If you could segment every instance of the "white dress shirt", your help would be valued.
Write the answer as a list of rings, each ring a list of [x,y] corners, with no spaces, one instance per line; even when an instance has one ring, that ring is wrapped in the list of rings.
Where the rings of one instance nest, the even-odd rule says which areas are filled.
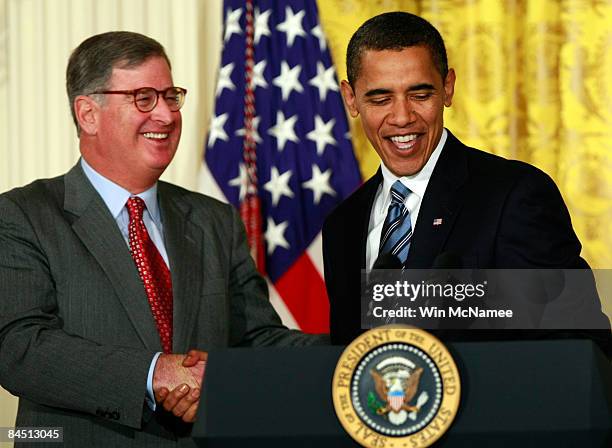
[[[440,140],[429,159],[421,170],[416,174],[409,176],[398,177],[391,172],[385,165],[381,163],[381,169],[384,181],[380,184],[375,197],[371,211],[366,246],[366,269],[371,270],[378,257],[382,229],[391,201],[391,196],[390,191],[393,184],[398,180],[412,192],[405,199],[405,204],[410,214],[411,224],[413,230],[415,229],[420,208],[426,189],[434,169],[443,147],[447,139],[448,133],[444,128]]]

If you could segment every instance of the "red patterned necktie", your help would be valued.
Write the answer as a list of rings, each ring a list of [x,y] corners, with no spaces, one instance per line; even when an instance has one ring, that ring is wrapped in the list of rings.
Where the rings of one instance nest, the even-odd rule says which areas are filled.
[[[155,320],[164,352],[172,353],[172,333],[173,305],[172,284],[170,272],[164,260],[151,239],[143,221],[144,201],[138,197],[130,197],[126,204],[129,215],[129,244],[132,257],[138,269],[139,274],[144,285],[153,316]]]

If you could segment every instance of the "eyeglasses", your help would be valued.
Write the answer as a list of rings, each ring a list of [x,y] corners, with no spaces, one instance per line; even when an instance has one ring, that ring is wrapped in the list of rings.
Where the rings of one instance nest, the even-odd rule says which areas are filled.
[[[170,87],[164,90],[158,90],[151,87],[143,87],[135,90],[119,90],[97,91],[89,93],[89,95],[98,94],[119,94],[132,95],[134,103],[137,109],[142,112],[150,112],[156,107],[160,93],[170,110],[174,112],[180,110],[184,102],[187,90],[180,87]]]

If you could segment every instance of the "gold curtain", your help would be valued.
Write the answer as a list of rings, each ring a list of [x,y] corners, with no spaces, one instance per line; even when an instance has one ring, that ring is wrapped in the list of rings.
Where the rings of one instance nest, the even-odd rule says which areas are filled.
[[[583,245],[583,256],[596,268],[612,268],[612,103],[612,0],[383,0],[375,1],[353,0],[322,0],[318,2],[323,24],[341,80],[345,78],[345,51],[350,35],[368,18],[385,11],[402,10],[422,15],[439,29],[446,42],[450,65],[458,72],[453,106],[445,112],[446,126],[465,143],[508,158],[524,160],[547,172],[559,187],[570,210],[574,226]],[[374,173],[380,161],[361,132],[359,123],[353,121],[352,126],[356,153],[365,179]]]

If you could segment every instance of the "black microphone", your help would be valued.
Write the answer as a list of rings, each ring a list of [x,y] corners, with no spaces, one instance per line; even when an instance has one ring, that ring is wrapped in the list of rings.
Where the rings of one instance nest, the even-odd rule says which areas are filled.
[[[362,298],[367,298],[372,296],[373,286],[374,284],[387,283],[389,275],[393,276],[394,274],[387,272],[375,272],[381,270],[385,271],[390,270],[402,270],[403,265],[397,256],[390,253],[382,253],[375,261],[371,271],[368,274],[366,283],[362,290]],[[370,300],[367,303],[367,307],[366,318],[371,318],[374,302]]]

